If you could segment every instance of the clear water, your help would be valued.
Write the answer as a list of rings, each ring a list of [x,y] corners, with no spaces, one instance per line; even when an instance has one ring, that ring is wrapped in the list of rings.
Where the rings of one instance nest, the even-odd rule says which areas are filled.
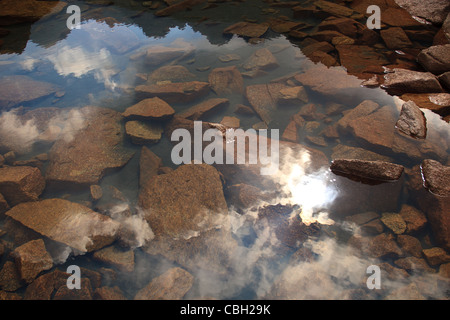
[[[198,81],[208,81],[208,73],[214,68],[240,64],[258,49],[267,48],[273,52],[280,66],[263,76],[252,79],[244,78],[244,86],[269,82],[285,75],[306,70],[313,64],[302,53],[298,46],[284,36],[270,31],[264,36],[265,41],[259,44],[251,44],[242,38],[222,36],[222,30],[232,23],[245,17],[262,22],[268,17],[255,8],[268,8],[267,4],[257,1],[221,3],[217,8],[206,10],[196,9],[166,18],[157,18],[137,1],[123,1],[105,7],[92,6],[80,1],[70,1],[82,8],[82,24],[80,30],[64,28],[68,15],[63,12],[32,24],[26,47],[19,53],[7,53],[4,47],[0,58],[0,77],[12,75],[25,75],[34,79],[57,84],[65,94],[59,97],[50,96],[22,105],[28,110],[47,107],[74,108],[92,105],[110,108],[121,112],[138,101],[132,89],[138,84],[136,73],[150,73],[153,69],[133,57],[152,46],[191,46],[195,48],[195,54],[177,62],[195,75]],[[266,297],[272,285],[283,272],[304,285],[302,293],[296,292],[296,298],[324,298],[341,299],[350,290],[365,289],[366,268],[381,261],[356,255],[346,242],[355,230],[343,222],[343,218],[328,212],[336,199],[343,195],[336,177],[325,167],[311,174],[295,173],[299,168],[308,169],[310,163],[295,157],[281,160],[288,164],[276,179],[289,189],[290,178],[295,180],[291,196],[278,201],[326,212],[335,222],[331,225],[323,225],[320,235],[311,236],[303,245],[314,253],[315,260],[288,266],[289,260],[295,249],[274,245],[272,226],[256,231],[246,218],[251,212],[238,214],[230,209],[231,233],[240,246],[230,261],[229,273],[219,275],[209,271],[189,270],[195,276],[195,284],[186,298],[210,297],[228,299],[260,299]],[[153,278],[177,263],[160,256],[149,255],[141,248],[135,248],[135,271],[131,273],[119,272],[116,279],[104,279],[104,285],[119,286],[127,298],[131,298]],[[125,140],[127,146],[137,153],[123,168],[105,176],[100,184],[105,191],[109,185],[120,190],[131,208],[136,208],[139,189],[139,156],[141,147]],[[350,110],[367,98],[381,105],[389,105],[398,113],[395,100],[383,90],[360,87],[354,90],[345,103],[345,109]],[[250,116],[237,115],[233,111],[237,103],[248,104],[244,95],[231,95],[229,105],[204,121],[219,122],[226,115],[238,117],[244,130],[261,121],[256,115]],[[440,280],[435,274],[413,275],[407,280],[388,280],[385,292],[366,291],[364,298],[377,299],[396,289],[414,282],[424,282],[431,285]],[[432,139],[449,141],[450,131],[447,123],[431,112],[425,110],[428,126],[438,133]],[[82,202],[89,201],[89,191],[45,190],[41,198],[63,197],[72,201]],[[106,266],[85,255],[69,255],[65,262],[55,266],[63,270],[67,265],[74,264],[95,270]],[[300,106],[282,108],[270,124],[269,129],[279,129],[281,134]],[[170,160],[171,144],[168,136],[163,136],[160,142],[147,147],[163,159],[164,165],[176,168]],[[327,105],[336,102],[336,97],[321,95],[308,89],[309,102],[318,105],[318,112],[324,112]],[[332,149],[338,143],[330,139],[325,147],[311,144],[303,134],[299,142],[323,152],[331,159]],[[19,155],[18,160],[25,160],[49,151],[50,146],[35,145],[29,153]],[[421,163],[390,153],[391,161],[410,167]],[[350,136],[340,136],[340,144],[371,149]],[[6,43],[11,43],[28,26],[11,26],[12,33],[5,38]],[[398,208],[413,201],[405,190],[395,201]],[[449,297],[441,287],[432,288],[426,298]],[[223,63],[217,57],[230,53],[238,54],[242,60]],[[317,136],[329,124],[319,121],[319,126],[309,135]],[[198,103],[173,104],[174,109],[178,112]],[[360,187],[369,189],[390,190],[391,184]],[[428,228],[420,238],[424,246],[434,245],[426,242],[427,234],[433,236]],[[106,194],[97,207],[115,201]],[[383,213],[383,204],[371,206],[371,211]],[[115,18],[118,24],[109,25],[100,18]],[[329,117],[332,124],[340,119],[342,113]],[[216,97],[211,91],[204,99]],[[289,9],[277,8],[281,15]],[[211,67],[206,71],[197,70],[206,66]],[[448,155],[448,149],[443,146],[443,152]],[[347,182],[357,187],[357,182]],[[229,14],[238,10],[238,15]],[[312,19],[308,23],[318,23]],[[361,213],[356,210],[350,214]]]

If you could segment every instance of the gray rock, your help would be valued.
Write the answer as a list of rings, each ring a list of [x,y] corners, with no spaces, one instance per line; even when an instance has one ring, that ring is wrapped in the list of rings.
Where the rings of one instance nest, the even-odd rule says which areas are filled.
[[[395,0],[396,3],[408,11],[411,15],[423,18],[435,24],[442,24],[450,11],[450,3],[446,0],[430,0],[426,1],[418,0]]]
[[[394,68],[392,73],[389,73],[384,76],[385,81],[382,87],[386,89],[387,92],[393,95],[399,95],[412,92],[415,93],[427,93],[444,92],[438,80],[432,73],[428,72],[420,72],[403,69]]]
[[[441,74],[450,71],[450,44],[445,45],[440,45],[432,46],[426,49],[422,50],[419,54],[417,58],[419,63],[427,70],[434,74]]]
[[[426,119],[423,112],[419,108],[413,101],[409,101],[403,104],[396,126],[400,131],[408,135],[413,137],[422,139],[426,138],[427,128]]]

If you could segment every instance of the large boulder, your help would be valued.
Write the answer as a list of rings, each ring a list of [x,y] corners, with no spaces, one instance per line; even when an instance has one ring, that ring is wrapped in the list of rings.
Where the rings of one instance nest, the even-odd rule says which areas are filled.
[[[6,167],[0,168],[0,192],[7,201],[7,202],[11,207],[21,202],[36,201],[45,188],[45,181],[39,169],[34,167],[22,166],[15,167]]]
[[[120,168],[126,164],[131,158],[134,152],[124,147],[123,143],[125,134],[121,122],[122,116],[117,112],[109,109],[97,107],[85,107],[79,110],[80,114],[80,120],[83,124],[82,129],[74,132],[70,138],[64,137],[55,142],[49,153],[49,164],[46,173],[46,178],[48,182],[57,185],[63,184],[67,187],[85,186],[94,184],[98,184],[99,180],[105,175],[108,170]]]
[[[68,246],[81,252],[88,252],[97,250],[112,243],[116,238],[116,234],[119,227],[119,223],[82,205],[65,200],[59,199],[47,199],[40,201],[21,203],[5,213],[8,216],[40,234],[55,241],[60,242]]]
[[[395,68],[392,73],[387,73],[384,77],[384,82],[382,86],[389,93],[393,95],[400,95],[406,93],[431,93],[444,92],[437,78],[432,73],[428,72],[422,72],[414,71],[403,69]]]
[[[412,16],[416,16],[427,20],[435,24],[442,24],[450,11],[450,3],[446,0],[430,0],[425,2],[420,0],[394,0],[397,4],[408,11]]]
[[[422,174],[424,182],[424,186],[430,191],[435,194],[444,197],[450,197],[450,167],[443,165],[437,161],[431,159],[427,159],[423,161],[421,166],[422,170]]]
[[[450,44],[445,45],[440,45],[432,46],[426,49],[422,50],[419,54],[417,58],[419,63],[427,70],[434,74],[441,74],[450,71]]]

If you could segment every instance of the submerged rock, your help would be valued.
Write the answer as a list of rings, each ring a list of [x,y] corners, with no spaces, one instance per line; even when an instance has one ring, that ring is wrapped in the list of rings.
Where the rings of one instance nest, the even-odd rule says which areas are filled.
[[[179,65],[170,65],[168,66],[164,66],[159,68],[154,71],[149,75],[148,80],[151,83],[156,83],[162,81],[180,82],[192,80],[196,76],[190,72],[186,67]]]
[[[238,93],[242,94],[244,90],[244,85],[242,75],[236,67],[236,66],[221,68],[216,68],[212,70],[208,77],[208,80],[212,90],[218,95],[222,95],[234,93]]]
[[[163,128],[161,124],[157,123],[153,123],[137,121],[128,121],[125,125],[126,133],[134,144],[142,145],[143,144],[150,144],[159,142],[162,136]]]
[[[279,65],[276,58],[275,57],[268,49],[264,48],[256,51],[251,55],[243,65],[244,69],[248,71],[257,69],[268,70],[278,67]]]
[[[225,34],[235,34],[240,36],[252,38],[256,38],[262,36],[268,30],[269,26],[268,24],[259,24],[247,22],[238,22],[226,28],[223,32]]]
[[[413,101],[419,108],[423,108],[428,109],[434,112],[443,116],[450,114],[450,93],[431,93],[417,94],[409,93],[401,96],[401,99],[405,101]]]
[[[80,120],[83,124],[82,129],[71,133],[71,136],[65,136],[59,139],[52,147],[49,154],[49,164],[46,173],[46,178],[48,182],[59,185],[63,184],[69,187],[97,184],[108,170],[122,167],[128,162],[134,153],[123,146],[123,142],[125,134],[120,122],[122,118],[118,112],[109,109],[96,107],[85,107],[80,110]]]
[[[135,88],[136,95],[142,99],[156,97],[160,98],[168,103],[183,103],[190,102],[199,98],[207,94],[210,90],[208,82],[190,81],[192,82],[168,83],[145,85],[140,85]]]
[[[106,216],[97,213],[82,205],[65,200],[59,199],[48,199],[40,201],[21,203],[5,213],[8,216],[42,235],[55,241],[63,243],[81,252],[88,252],[97,250],[112,243],[116,238],[116,233],[119,227],[119,223]]]
[[[186,110],[178,114],[178,116],[184,118],[192,120],[199,120],[211,114],[219,109],[224,108],[229,105],[229,100],[224,98],[212,98],[214,99],[209,99],[189,108]]]
[[[279,91],[287,87],[286,85],[278,83],[271,83],[267,84],[260,84],[247,86],[245,91],[245,95],[250,104],[255,111],[263,121],[268,125],[271,121],[273,116],[277,109],[277,103],[279,99]]]
[[[413,137],[422,139],[426,138],[427,129],[426,120],[423,112],[419,108],[413,101],[408,101],[402,105],[402,108],[399,117],[397,121],[396,126],[400,131],[408,135]]]
[[[124,113],[122,114],[125,118],[147,120],[164,120],[170,118],[175,112],[173,108],[163,100],[157,97],[145,99],[130,107],[126,109]]]
[[[37,240],[34,240],[22,245],[14,250],[13,253],[16,265],[21,277],[21,279],[28,283],[32,282],[40,272],[51,269],[53,265],[53,261],[51,256],[47,251],[44,242],[41,238]]]
[[[45,181],[39,169],[34,167],[22,166],[16,167],[6,167],[0,168],[0,192],[7,201],[10,206],[13,206],[21,202],[36,201],[43,191],[45,187]]]
[[[62,1],[44,1],[26,0],[18,2],[13,0],[3,0],[0,4],[0,25],[5,25],[21,23],[28,22],[34,22],[42,18],[51,14],[56,14],[60,12],[63,8],[67,6],[67,3]]]
[[[401,176],[404,170],[403,166],[387,162],[381,161],[353,160],[336,159],[332,163],[330,167],[333,172],[353,176],[360,177],[360,178],[378,181],[387,181],[398,180]]]
[[[189,56],[193,51],[192,47],[185,48],[181,48],[158,46],[152,46],[146,51],[145,56],[145,61],[149,66],[158,67],[178,58]]]
[[[141,153],[139,161],[139,186],[141,187],[145,185],[152,177],[157,175],[159,170],[162,165],[162,160],[155,154],[151,150],[144,146],[141,148]]]

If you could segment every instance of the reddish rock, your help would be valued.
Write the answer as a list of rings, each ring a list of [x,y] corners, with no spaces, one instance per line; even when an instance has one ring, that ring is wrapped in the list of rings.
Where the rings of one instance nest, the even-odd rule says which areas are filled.
[[[339,53],[339,57],[342,65],[346,68],[349,73],[354,74],[358,74],[362,73],[367,70],[369,66],[381,66],[385,65],[389,63],[385,56],[379,53],[369,46],[363,45],[337,45],[336,49]]]
[[[226,28],[223,32],[225,34],[235,34],[240,36],[252,38],[256,38],[262,36],[268,29],[268,24],[259,24],[247,22],[238,22]]]
[[[25,300],[51,300],[53,294],[55,290],[62,286],[66,286],[67,280],[70,274],[61,271],[57,269],[53,271],[40,276],[27,286],[24,297]]]
[[[158,174],[158,171],[162,165],[162,160],[155,154],[151,150],[144,146],[141,150],[140,160],[139,161],[139,183],[140,187],[144,186],[150,179]]]
[[[389,73],[384,76],[385,82],[384,80],[383,88],[385,88],[387,92],[393,95],[400,95],[406,93],[429,93],[444,92],[439,82],[435,76],[431,73],[427,72],[420,72],[403,69],[394,68],[392,73]]]
[[[93,253],[93,259],[101,262],[115,267],[124,272],[133,272],[135,267],[134,254],[134,250],[122,250],[114,246],[109,246],[104,248]]]
[[[34,22],[46,16],[57,14],[67,6],[67,3],[62,1],[43,1],[25,0],[18,3],[13,0],[5,0],[0,3],[0,25],[5,25],[28,22]]]
[[[412,44],[408,37],[402,28],[398,27],[391,27],[391,28],[380,30],[380,34],[387,47],[388,48],[393,50],[397,49],[401,49],[406,47],[410,47],[413,45]]]
[[[402,254],[401,250],[396,243],[392,234],[383,233],[373,238],[370,244],[368,249],[370,255],[376,258],[393,257],[397,257]]]
[[[16,167],[4,167],[0,168],[0,192],[6,200],[8,205],[13,206],[21,202],[36,201],[43,191],[45,187],[45,181],[39,169],[34,167],[22,166]],[[3,208],[5,208],[5,203],[3,203]]]
[[[235,117],[225,116],[220,123],[221,124],[227,127],[232,128],[239,128],[240,126],[240,121],[239,119]]]
[[[163,9],[159,10],[154,14],[157,16],[162,17],[171,15],[178,12],[183,11],[190,9],[195,6],[201,4],[205,2],[205,0],[183,0],[179,2],[177,2]]]
[[[441,248],[437,247],[433,247],[433,248],[423,250],[423,254],[426,259],[431,266],[434,266],[449,262],[450,262],[450,255],[448,255],[446,251]]]
[[[298,143],[298,127],[295,121],[290,121],[284,131],[281,137],[284,140],[296,143],[297,141]]]
[[[190,102],[199,98],[207,94],[210,90],[209,83],[205,82],[193,81],[188,82],[174,83],[167,83],[147,85],[140,85],[135,88],[135,91],[138,97],[142,99],[156,97],[160,98],[168,103],[183,103]]]
[[[127,300],[120,288],[116,286],[112,287],[107,287],[105,286],[95,289],[93,296],[94,301],[95,300]]]
[[[337,159],[332,162],[330,169],[336,173],[340,173],[346,175],[355,176],[371,180],[380,181],[387,181],[398,180],[401,176],[404,170],[403,166],[391,163],[380,161],[354,160]]]
[[[441,74],[450,71],[450,44],[442,45],[432,46],[428,48],[421,51],[417,57],[418,62],[422,65],[425,69],[434,74]]]
[[[190,72],[186,67],[179,65],[167,65],[169,66],[164,66],[157,69],[152,72],[148,77],[148,83],[157,83],[161,81],[180,82],[192,80],[196,76]]]
[[[261,202],[267,201],[273,196],[254,186],[243,183],[241,184],[233,185],[227,188],[226,191],[227,198],[229,198],[231,204],[241,210],[247,210]]]
[[[442,24],[450,11],[450,3],[446,0],[431,0],[426,2],[419,0],[396,0],[397,4],[408,11],[412,16],[416,16],[427,20],[435,24]]]
[[[157,97],[151,98],[145,99],[134,105],[126,109],[124,113],[123,112],[123,117],[132,119],[149,120],[156,119],[160,120],[164,120],[170,118],[175,112],[173,108],[168,104],[164,101]]]
[[[97,250],[111,243],[115,240],[119,224],[115,221],[108,217],[95,212],[88,208],[79,204],[60,199],[48,199],[40,201],[24,203],[17,205],[5,214],[27,227],[55,241],[61,242],[82,252],[87,252]]]
[[[245,91],[245,95],[250,104],[255,111],[263,121],[268,125],[271,121],[273,116],[276,111],[277,107],[277,103],[279,98],[278,94],[280,90],[287,87],[286,85],[277,83],[272,83],[268,84],[260,84],[247,86]]]
[[[415,208],[411,206],[404,204],[406,205],[403,205],[399,214],[401,215],[403,219],[406,223],[406,234],[414,234],[423,229],[425,226],[427,222],[427,218],[426,217],[422,212]]]
[[[125,124],[125,128],[127,136],[131,139],[132,143],[139,145],[148,144],[153,144],[157,143],[162,138],[163,128],[161,124],[154,122],[148,122],[138,121],[132,120],[134,121],[127,121]]]
[[[0,287],[2,290],[10,292],[15,291],[20,288],[24,285],[24,283],[21,278],[20,274],[14,262],[10,261],[6,261],[3,266],[0,272]]]
[[[92,289],[89,278],[80,278],[81,285],[80,289],[70,289],[65,285],[59,287],[56,291],[54,295],[53,300],[92,300]]]
[[[411,257],[406,257],[408,258],[403,258],[399,259],[394,262],[395,264],[396,265],[408,271],[409,272],[422,272],[435,273],[435,270],[431,268],[430,267],[425,260],[421,258]]]
[[[181,300],[191,288],[194,282],[194,277],[187,271],[178,267],[170,269],[161,275],[155,278],[145,287],[138,292],[134,298],[134,300]]]
[[[91,185],[90,188],[90,192],[92,200],[96,201],[100,199],[103,195],[103,192],[101,186],[97,185]]]
[[[417,258],[421,258],[422,256],[422,247],[420,242],[417,238],[407,235],[398,235],[397,237],[397,241],[401,249],[405,254],[410,255]]]
[[[244,88],[243,79],[241,74],[235,66],[220,68],[216,68],[212,70],[208,77],[208,80],[212,90],[219,95],[223,95],[235,93],[243,94]]]
[[[229,100],[224,98],[213,98],[202,102],[183,111],[177,115],[182,118],[193,120],[199,120],[211,114],[219,109],[224,108],[229,105]]]
[[[408,93],[402,95],[401,99],[405,101],[413,101],[419,108],[423,108],[428,109],[434,112],[443,116],[450,114],[450,93],[428,93],[420,94]]]
[[[47,251],[45,247],[44,241],[41,239],[37,239],[29,242],[17,248],[13,251],[13,255],[15,259],[15,263],[19,272],[21,279],[28,283],[32,282],[40,272],[50,269],[53,265],[53,261],[51,256]]]

